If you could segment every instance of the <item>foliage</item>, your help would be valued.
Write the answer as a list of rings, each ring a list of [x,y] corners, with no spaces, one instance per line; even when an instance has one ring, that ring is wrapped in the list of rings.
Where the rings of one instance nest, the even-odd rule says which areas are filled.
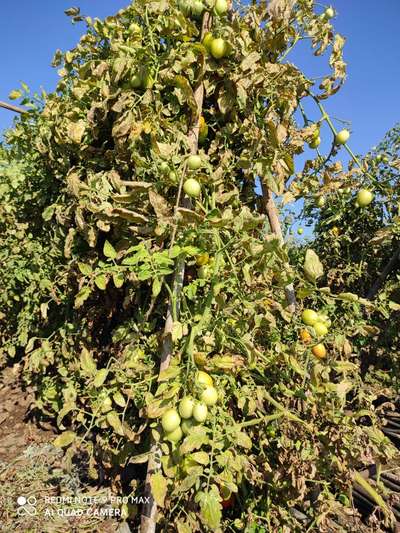
[[[91,476],[96,477],[95,461],[102,464],[122,492],[121,469],[147,462],[150,437],[160,443],[162,469],[151,476],[152,491],[159,508],[159,523],[175,531],[261,531],[265,530],[304,531],[293,510],[299,506],[319,531],[349,502],[347,496],[354,468],[394,456],[395,450],[381,432],[373,404],[378,392],[363,388],[358,345],[365,343],[370,330],[362,311],[371,305],[324,275],[324,255],[318,244],[294,257],[271,230],[257,183],[289,202],[317,188],[322,171],[326,183],[336,182],[338,170],[319,155],[292,179],[295,156],[302,153],[318,132],[318,121],[299,125],[294,118],[302,100],[313,96],[318,103],[338,90],[344,78],[343,37],[335,35],[328,19],[315,12],[311,0],[255,2],[212,20],[212,33],[229,43],[227,57],[215,60],[201,41],[201,20],[187,13],[192,2],[138,0],[106,21],[83,18],[75,7],[68,14],[87,23],[87,32],[73,50],[54,56],[61,78],[56,90],[17,122],[2,151],[1,184],[2,205],[1,216],[5,278],[1,282],[3,352],[23,356],[26,382],[36,384],[38,410],[55,420],[61,433],[56,442],[60,446],[84,447],[90,454]],[[198,397],[202,391],[195,378],[200,368],[210,374],[220,397],[203,424],[194,426],[179,444],[166,442],[159,424],[161,415],[187,394]],[[318,88],[285,58],[301,39],[310,39],[316,56],[330,50],[330,71]],[[325,341],[328,359],[317,360],[302,337],[301,309],[312,305],[333,320]],[[159,375],[159,364],[168,309],[173,316],[171,365]],[[201,183],[201,198],[181,205],[182,185],[188,176]],[[189,170],[186,163],[200,128],[201,169]],[[284,289],[294,282],[299,303],[296,313],[291,313]],[[182,262],[185,266],[182,293],[177,293],[176,282]],[[204,102],[199,111],[196,87],[203,84]],[[198,255],[211,257],[210,263],[197,268]],[[144,486],[135,478],[128,489],[134,492]],[[239,504],[229,508],[226,503],[232,495]],[[359,424],[368,412],[369,428]],[[214,2],[203,2],[210,11]]]

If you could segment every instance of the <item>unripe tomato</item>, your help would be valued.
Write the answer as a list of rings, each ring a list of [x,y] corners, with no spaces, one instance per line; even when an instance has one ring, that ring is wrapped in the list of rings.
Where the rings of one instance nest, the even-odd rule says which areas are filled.
[[[368,205],[372,202],[374,198],[374,194],[370,191],[366,189],[362,189],[358,191],[356,200],[360,207],[364,207]]]
[[[313,327],[314,330],[317,336],[321,337],[325,336],[328,332],[328,329],[326,325],[322,322],[316,322]]]
[[[220,16],[221,16],[227,13],[228,11],[228,2],[225,0],[216,0],[214,8],[216,14]]]
[[[190,155],[187,161],[188,168],[191,170],[197,170],[201,167],[202,163],[202,160],[200,156],[198,155]]]
[[[325,204],[325,197],[323,196],[319,196],[316,203],[317,207],[322,208]]]
[[[216,404],[218,400],[218,393],[216,389],[212,386],[208,386],[202,393],[200,398],[202,402],[208,406],[212,406]]]
[[[192,417],[194,402],[192,398],[188,397],[184,397],[180,402],[179,404],[179,408],[178,408],[180,416],[184,419],[188,419]]]
[[[168,162],[167,164],[164,160],[162,163],[161,161],[160,167],[160,171],[164,174],[168,172],[169,171],[169,167]]]
[[[318,136],[309,143],[309,147],[313,149],[316,149],[321,143],[321,138]]]
[[[383,157],[381,154],[378,154],[376,158],[376,160],[378,163],[382,161]]]
[[[132,88],[138,88],[142,86],[142,79],[140,75],[138,74],[134,74],[130,81],[130,84]]]
[[[211,32],[207,32],[204,36],[202,43],[206,49],[210,52],[211,46],[211,44],[214,38]]]
[[[324,14],[324,18],[328,20],[334,17],[335,16],[335,12],[333,8],[332,7],[328,7],[325,11]]]
[[[313,326],[318,320],[318,314],[313,310],[309,309],[305,309],[302,313],[302,319],[303,323],[309,326]]]
[[[319,343],[312,348],[312,352],[317,358],[322,359],[326,358],[326,349],[324,345],[325,344]]]
[[[312,339],[311,335],[308,330],[304,329],[303,328],[300,332],[300,336],[301,340],[305,343],[309,343]]]
[[[170,181],[173,183],[177,183],[178,181],[178,177],[176,173],[177,172],[171,171],[168,176]]]
[[[191,433],[192,428],[199,424],[198,423],[198,422],[192,418],[188,419],[186,419],[182,421],[181,426],[181,428],[184,434],[187,435]]]
[[[169,433],[172,432],[180,425],[181,419],[176,409],[171,408],[166,411],[163,415],[161,421],[162,426],[165,432]]]
[[[389,160],[387,156],[383,156],[382,158],[382,162],[385,164],[386,164],[390,161]]]
[[[343,129],[336,134],[335,139],[335,143],[338,145],[342,145],[346,143],[350,137],[350,133],[347,129]]]
[[[196,265],[199,266],[203,266],[208,264],[210,260],[209,256],[210,255],[206,252],[196,256]]]
[[[203,422],[206,420],[208,413],[208,408],[206,404],[202,403],[196,403],[193,409],[193,418],[198,422]]]
[[[304,230],[303,231],[303,227],[302,229],[301,227],[297,229],[297,231],[298,235],[302,235]]]
[[[184,191],[188,196],[193,197],[199,197],[201,192],[201,187],[198,181],[192,178],[188,178],[184,183],[183,187]]]
[[[179,425],[177,428],[170,432],[166,432],[164,435],[164,440],[171,441],[169,442],[175,443],[181,440],[183,436],[182,428]]]
[[[192,12],[195,17],[200,17],[203,12],[205,8],[204,4],[199,0],[197,0],[193,3],[192,8]]]
[[[198,371],[195,377],[195,383],[198,385],[213,386],[213,380],[211,376],[207,373],[203,371]]]
[[[211,55],[216,59],[220,59],[226,56],[228,52],[228,45],[226,41],[224,39],[220,38],[216,38],[211,41],[210,48]]]

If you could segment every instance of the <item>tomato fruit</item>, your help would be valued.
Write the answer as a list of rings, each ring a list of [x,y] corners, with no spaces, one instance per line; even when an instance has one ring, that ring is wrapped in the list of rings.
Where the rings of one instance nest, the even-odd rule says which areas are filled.
[[[191,433],[192,428],[198,425],[198,422],[192,418],[188,418],[190,419],[184,419],[181,424],[181,428],[184,434],[187,435]]]
[[[321,143],[321,138],[318,136],[309,143],[309,147],[313,149],[316,149]]]
[[[324,18],[328,20],[334,17],[335,16],[335,12],[333,8],[332,7],[328,7],[325,11],[324,14]]]
[[[206,49],[210,52],[211,47],[211,43],[213,40],[214,39],[212,34],[211,32],[207,32],[204,36],[202,43]]]
[[[198,181],[192,178],[188,178],[184,183],[183,187],[184,191],[188,196],[193,197],[199,197],[201,192],[201,187]]]
[[[221,16],[227,13],[228,11],[228,2],[225,0],[216,0],[214,8],[216,14],[220,16]]]
[[[304,329],[303,328],[300,332],[300,339],[305,343],[309,343],[312,339],[311,335],[308,330]]]
[[[195,378],[195,383],[198,385],[213,386],[213,380],[211,376],[207,373],[203,371],[198,371]]]
[[[346,143],[350,137],[350,133],[347,129],[343,129],[336,134],[335,139],[335,143],[338,145],[342,145]]]
[[[370,204],[373,200],[374,198],[374,194],[370,191],[366,189],[362,189],[358,191],[356,200],[359,206],[361,207],[365,207]]]
[[[297,231],[298,235],[302,235],[304,230],[303,231],[303,227],[302,229],[301,227],[297,229]]]
[[[313,327],[314,330],[317,336],[321,337],[325,336],[328,332],[328,327],[322,322],[316,322]]]
[[[177,183],[178,182],[178,178],[177,174],[173,171],[171,171],[168,176],[170,181],[173,183]]]
[[[172,432],[180,425],[181,419],[176,409],[171,408],[166,411],[163,415],[161,421],[162,426],[165,432],[169,433]]]
[[[313,310],[309,309],[305,309],[302,313],[302,319],[303,323],[309,326],[313,326],[318,320],[319,318],[317,313]]]
[[[130,81],[130,84],[132,88],[140,88],[142,85],[142,79],[140,75],[138,74],[134,74]]]
[[[181,440],[183,436],[182,428],[179,426],[177,428],[170,432],[166,432],[164,435],[164,440],[167,440],[173,443],[175,443]]]
[[[188,168],[191,170],[197,170],[201,167],[202,163],[202,160],[200,156],[198,155],[190,155],[187,161]]]
[[[203,403],[208,406],[212,406],[216,404],[218,400],[218,393],[216,389],[212,386],[208,386],[202,393],[200,398]]]
[[[224,57],[228,54],[228,45],[226,41],[224,39],[220,38],[216,38],[211,41],[210,48],[211,55],[216,59],[220,59]]]
[[[160,171],[164,174],[166,174],[169,170],[169,166],[164,160],[160,165]]]
[[[324,345],[325,344],[319,343],[312,348],[312,352],[317,358],[322,359],[326,358],[326,349]]]
[[[191,397],[185,397],[180,401],[179,406],[179,408],[178,408],[180,416],[184,419],[188,419],[192,417],[194,402]]]
[[[200,17],[203,12],[205,8],[204,4],[199,0],[197,0],[193,3],[192,8],[192,12],[195,17]]]
[[[197,403],[194,405],[193,412],[193,418],[198,422],[203,422],[206,420],[208,413],[208,408],[206,404],[202,403]]]

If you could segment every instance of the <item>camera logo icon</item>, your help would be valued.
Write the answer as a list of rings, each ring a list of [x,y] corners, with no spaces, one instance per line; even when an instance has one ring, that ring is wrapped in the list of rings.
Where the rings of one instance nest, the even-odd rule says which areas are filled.
[[[18,516],[22,516],[26,515],[31,516],[35,516],[37,512],[36,506],[37,502],[37,498],[34,496],[24,497],[26,496],[19,496],[17,499],[17,506],[18,504],[17,512]]]

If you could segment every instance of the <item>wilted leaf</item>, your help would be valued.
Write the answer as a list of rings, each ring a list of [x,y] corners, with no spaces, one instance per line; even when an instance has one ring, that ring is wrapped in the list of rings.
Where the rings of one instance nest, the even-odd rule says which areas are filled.
[[[72,431],[65,431],[60,435],[53,441],[53,445],[57,447],[66,447],[70,445],[74,441],[76,437],[76,433]]]
[[[306,278],[310,281],[315,283],[316,280],[323,275],[323,268],[322,264],[319,259],[318,255],[312,250],[308,249],[305,256],[304,267],[304,271]]]
[[[164,502],[167,491],[167,479],[163,477],[160,471],[156,473],[151,475],[150,480],[151,489],[152,495],[155,501],[159,507],[164,508]]]

